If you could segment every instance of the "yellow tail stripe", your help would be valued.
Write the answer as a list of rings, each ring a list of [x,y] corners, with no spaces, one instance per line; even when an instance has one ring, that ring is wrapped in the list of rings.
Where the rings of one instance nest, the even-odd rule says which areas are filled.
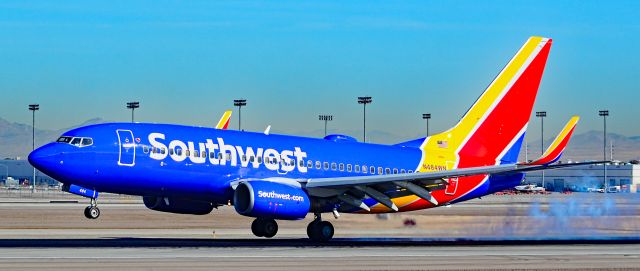
[[[229,111],[225,111],[224,113],[215,127],[217,129],[224,129],[225,124],[228,122],[231,116],[232,112],[230,109]]]

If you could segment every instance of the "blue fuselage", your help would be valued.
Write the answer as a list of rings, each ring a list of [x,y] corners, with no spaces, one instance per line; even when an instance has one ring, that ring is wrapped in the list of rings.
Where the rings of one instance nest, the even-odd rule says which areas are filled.
[[[92,144],[87,146],[56,142],[47,144],[31,154],[30,159],[43,172],[64,183],[74,184],[104,192],[146,196],[167,196],[182,197],[226,204],[233,196],[232,182],[242,179],[256,179],[281,178],[298,179],[401,173],[417,170],[422,152],[417,148],[358,143],[351,139],[339,136],[328,139],[319,139],[207,128],[162,124],[128,123],[110,123],[83,127],[63,133],[63,137],[92,139]]]

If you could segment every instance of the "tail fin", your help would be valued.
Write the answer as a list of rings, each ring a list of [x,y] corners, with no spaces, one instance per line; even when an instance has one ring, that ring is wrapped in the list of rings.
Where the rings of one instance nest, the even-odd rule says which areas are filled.
[[[515,163],[523,140],[552,42],[551,38],[531,37],[527,41],[487,88],[455,126],[447,131],[427,138],[422,145],[423,155],[419,170],[428,171],[435,167],[443,165],[448,169],[500,164],[501,163]]]
[[[574,115],[569,121],[544,153],[540,158],[530,163],[527,163],[527,165],[547,165],[558,161],[565,149],[580,117]]]
[[[232,111],[230,110],[224,112],[219,121],[216,125],[215,128],[218,129],[222,129],[226,130],[229,124]]]

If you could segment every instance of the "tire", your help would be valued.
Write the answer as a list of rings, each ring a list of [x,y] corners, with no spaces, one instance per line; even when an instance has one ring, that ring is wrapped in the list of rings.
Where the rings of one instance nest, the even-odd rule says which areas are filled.
[[[88,213],[90,219],[97,219],[100,215],[100,211],[98,207],[90,207]]]
[[[90,212],[91,206],[87,206],[84,210],[84,216],[88,219],[92,219],[90,215]]]
[[[252,222],[251,227],[251,229],[253,234],[258,237],[264,237],[263,225],[262,225],[264,221],[260,219],[256,219]]]
[[[315,234],[317,231],[315,228],[317,227],[318,221],[313,220],[315,221],[310,222],[307,227],[307,234],[310,239],[316,241],[316,237]]]
[[[332,239],[332,238],[334,234],[334,228],[332,224],[330,222],[326,221],[322,221],[315,227],[316,231],[316,238],[321,242],[326,242]]]
[[[277,234],[278,230],[278,225],[276,221],[272,219],[268,219],[263,222],[263,229],[264,237],[268,238],[272,238],[273,237]]]

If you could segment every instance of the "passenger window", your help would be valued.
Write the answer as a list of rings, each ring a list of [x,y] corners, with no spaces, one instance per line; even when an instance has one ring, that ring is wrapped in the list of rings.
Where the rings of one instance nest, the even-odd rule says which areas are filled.
[[[243,162],[247,161],[247,159],[246,155],[242,155],[242,160]]]
[[[222,160],[223,159],[223,155],[220,151],[218,154],[218,160]]]
[[[206,156],[207,156],[205,151],[201,151],[201,158],[206,158]]]
[[[188,150],[185,150],[185,156],[189,157],[190,155],[190,150],[186,149]]]
[[[413,170],[408,170],[408,173],[413,173]]]
[[[143,151],[146,155],[149,151],[149,150],[148,146],[144,145],[146,146],[143,146]]]
[[[360,165],[355,165],[355,170],[354,171],[358,173],[360,172]]]
[[[162,148],[160,150],[161,154],[165,154],[166,153],[166,149]]]
[[[231,161],[231,155],[230,154],[228,155],[224,155],[226,156],[226,160],[229,161]]]
[[[321,162],[320,161],[316,161],[316,169],[321,169]]]
[[[215,157],[215,153],[214,152],[210,152],[209,154],[209,158],[212,159],[216,158]]]
[[[391,172],[389,168],[385,168],[385,174],[390,174]]]
[[[339,165],[339,171],[344,171],[344,165],[345,164],[341,163]]]
[[[365,165],[363,165],[362,168],[362,173],[367,173],[368,169],[369,168]]]
[[[337,165],[334,161],[332,164],[331,162],[331,168],[334,172],[337,168]]]
[[[308,160],[307,163],[307,168],[312,168],[313,166],[313,162],[310,160]]]
[[[374,166],[370,166],[369,168],[370,170],[370,174],[375,174],[375,167]]]
[[[182,156],[182,149],[175,149],[175,152],[178,156]]]
[[[193,152],[193,156],[195,157],[199,157],[200,155],[199,156],[199,151],[198,150],[194,150]]]
[[[406,171],[405,169],[401,169],[401,171],[399,171],[403,174],[407,172]]]
[[[305,164],[304,160],[300,160],[299,165],[299,167],[305,167]]]
[[[249,159],[252,164],[255,160],[255,157],[254,156],[250,156],[250,159]]]
[[[383,168],[382,167],[378,167],[378,174],[381,174],[379,175],[383,174]]]
[[[259,164],[262,163],[262,157],[258,156],[257,159],[257,161]]]
[[[396,168],[393,169],[393,174],[398,174],[398,169]]]
[[[329,169],[329,163],[327,162],[323,162],[324,169],[327,170]]]
[[[352,165],[351,164],[347,164],[347,171],[350,172],[352,171]]]
[[[174,155],[174,149],[169,149],[169,155]]]

